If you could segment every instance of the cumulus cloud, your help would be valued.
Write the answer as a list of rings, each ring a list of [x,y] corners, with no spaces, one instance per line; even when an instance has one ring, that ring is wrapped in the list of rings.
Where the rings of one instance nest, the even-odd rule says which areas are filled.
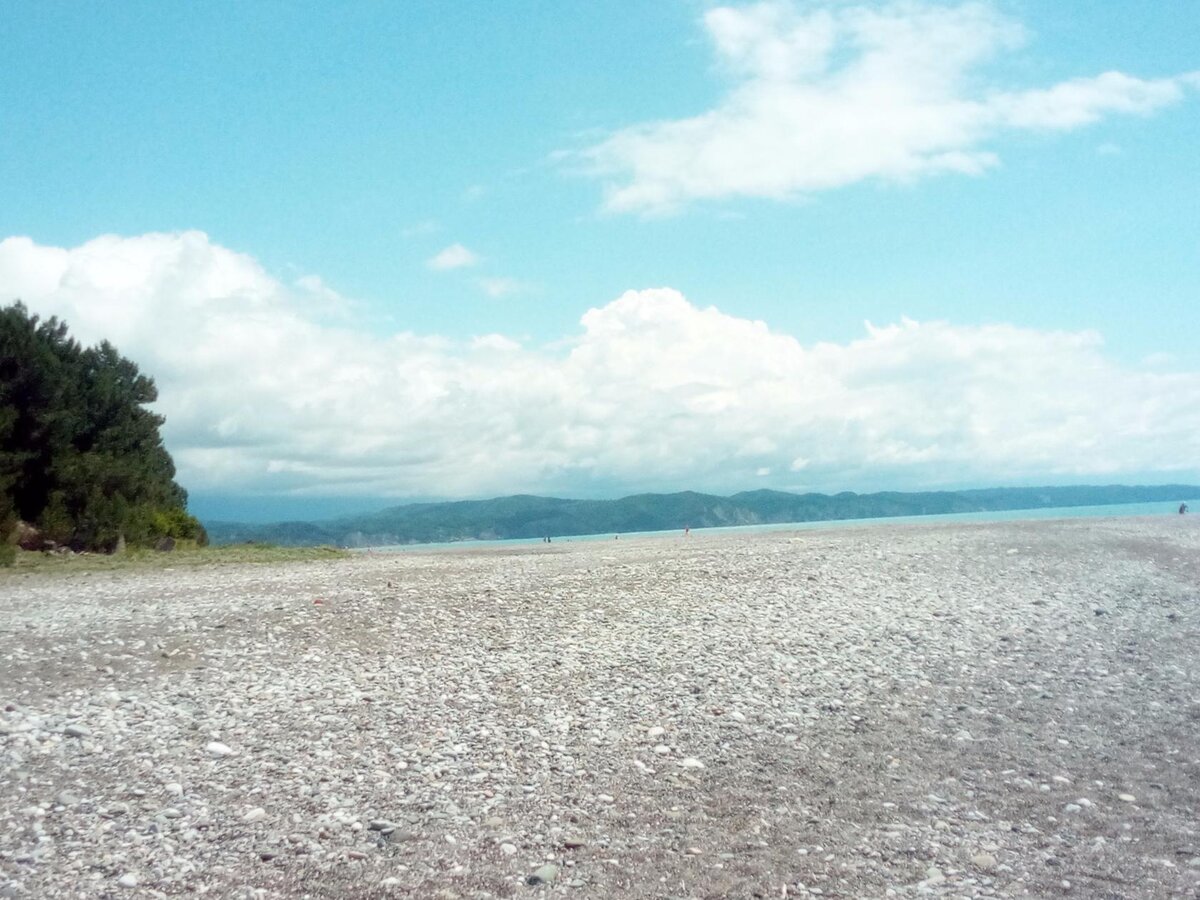
[[[458,242],[447,247],[428,260],[427,265],[434,270],[443,271],[475,266],[479,261],[479,257],[473,252]]]
[[[798,6],[782,0],[743,7],[717,7],[704,14],[703,24],[722,68],[734,79],[730,90],[714,108],[689,118],[643,123],[615,132],[581,154],[588,171],[608,180],[607,209],[618,212],[666,213],[695,200],[734,197],[784,199],[873,179],[902,182],[947,172],[977,175],[998,164],[999,158],[987,142],[1013,130],[1061,131],[1083,127],[1111,114],[1148,114],[1180,100],[1188,88],[1200,85],[1196,72],[1148,81],[1114,71],[1035,89],[1010,90],[988,87],[977,72],[984,63],[1023,44],[1024,28],[983,1],[948,5],[916,2]]]
[[[1096,334],[1039,331],[1008,325],[975,326],[907,321],[871,328],[852,342],[806,344],[757,322],[698,307],[670,288],[631,291],[583,315],[579,331],[550,351],[492,333],[466,341],[403,333],[382,337],[315,319],[296,285],[282,284],[252,258],[212,243],[202,232],[101,237],[69,250],[14,237],[0,242],[0,298],[23,298],[34,312],[66,318],[74,335],[89,343],[107,337],[157,379],[167,441],[186,487],[194,491],[300,491],[345,494],[469,496],[528,491],[574,494],[653,488],[739,489],[751,485],[821,489],[1074,477],[1117,477],[1124,472],[1194,472],[1200,455],[1200,373],[1154,371],[1112,363]]]

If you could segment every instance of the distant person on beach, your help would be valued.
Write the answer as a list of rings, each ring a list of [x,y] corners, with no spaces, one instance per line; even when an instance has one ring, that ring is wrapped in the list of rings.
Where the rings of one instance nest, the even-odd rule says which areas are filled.
[[[1178,513],[1181,515],[1185,514],[1188,510],[1188,507],[1186,503],[1181,503]]]
[[[690,526],[685,525],[684,536],[687,537],[690,535]]]

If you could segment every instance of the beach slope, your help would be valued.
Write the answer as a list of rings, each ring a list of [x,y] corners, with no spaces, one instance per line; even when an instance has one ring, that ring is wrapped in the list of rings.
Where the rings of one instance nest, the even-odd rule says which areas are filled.
[[[438,552],[410,551],[317,562],[3,575],[0,586],[0,897],[84,896],[485,897],[556,895],[635,897],[1191,896],[1200,886],[1200,518],[1165,517],[974,525],[893,525],[747,535],[703,535]]]

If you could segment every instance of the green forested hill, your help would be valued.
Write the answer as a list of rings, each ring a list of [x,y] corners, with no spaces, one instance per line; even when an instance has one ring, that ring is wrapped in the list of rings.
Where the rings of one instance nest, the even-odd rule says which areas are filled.
[[[92,550],[111,550],[122,541],[146,545],[164,537],[204,540],[200,523],[186,513],[186,493],[174,480],[175,468],[158,432],[164,419],[145,408],[157,398],[155,383],[107,342],[85,348],[68,336],[66,323],[34,317],[19,302],[0,309],[0,548],[7,548],[18,519],[37,530],[37,541]]]
[[[407,543],[635,532],[736,525],[767,524],[861,518],[1157,501],[1172,502],[1200,496],[1200,486],[1169,485],[1165,486],[1093,486],[983,489],[952,492],[802,494],[761,490],[724,497],[691,492],[635,495],[611,501],[562,499],[522,495],[485,500],[403,505],[370,514],[317,522],[295,522],[260,525],[213,522],[205,523],[214,542],[264,541],[292,545],[376,546]]]

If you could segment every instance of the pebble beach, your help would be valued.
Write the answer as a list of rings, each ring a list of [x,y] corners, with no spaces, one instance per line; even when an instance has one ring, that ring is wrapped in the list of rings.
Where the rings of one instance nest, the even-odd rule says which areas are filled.
[[[1200,516],[988,523],[892,525],[754,534],[695,534],[527,546],[365,554],[322,562],[0,574],[0,898],[95,897],[550,897],[710,898],[1039,897],[1144,898],[1200,896]]]

